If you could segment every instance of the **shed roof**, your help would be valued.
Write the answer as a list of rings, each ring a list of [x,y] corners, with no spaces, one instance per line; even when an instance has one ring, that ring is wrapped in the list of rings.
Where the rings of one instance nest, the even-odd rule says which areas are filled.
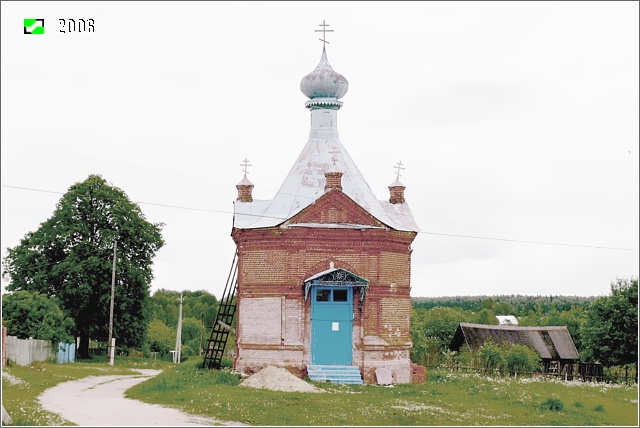
[[[495,315],[498,320],[500,325],[518,325],[518,321],[516,317],[512,315]]]
[[[507,325],[490,325],[467,323],[460,323],[450,346],[451,350],[458,351],[465,343],[469,350],[475,351],[482,347],[487,339],[491,338],[497,343],[509,342],[533,347],[540,355],[542,359],[553,360],[579,360],[579,355],[566,326],[541,326],[531,327]]]

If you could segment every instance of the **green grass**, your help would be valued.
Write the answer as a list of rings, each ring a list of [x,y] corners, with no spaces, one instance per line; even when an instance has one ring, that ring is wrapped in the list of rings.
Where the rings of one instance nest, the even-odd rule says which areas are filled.
[[[128,397],[176,408],[194,414],[253,425],[296,425],[303,426],[326,425],[344,425],[481,426],[554,426],[586,426],[599,425],[638,426],[638,386],[632,386],[546,380],[539,378],[494,378],[478,375],[443,372],[430,372],[426,383],[393,386],[314,384],[326,392],[318,394],[270,391],[237,386],[241,377],[228,371],[199,369],[200,361],[188,361],[178,366],[163,362],[121,358],[113,368],[102,361],[61,364],[38,363],[28,367],[10,367],[5,370],[26,383],[13,386],[3,379],[2,402],[17,425],[73,425],[59,417],[41,410],[36,397],[46,389],[60,382],[92,375],[133,374],[130,368],[161,368],[163,373],[126,391]]]
[[[3,377],[2,382],[2,403],[12,419],[12,425],[27,426],[45,426],[76,425],[71,422],[62,418],[57,414],[48,412],[42,409],[37,398],[44,390],[63,382],[90,376],[131,374],[132,375],[140,373],[130,370],[137,368],[149,368],[162,369],[170,364],[151,360],[120,358],[116,358],[113,366],[107,365],[105,357],[97,357],[93,359],[75,363],[57,364],[37,362],[29,366],[12,365],[2,369],[22,383],[13,385]]]
[[[370,385],[341,385],[313,383],[327,392],[319,394],[284,392],[238,387],[239,377],[227,371],[201,370],[196,365],[184,364],[177,367],[173,366],[157,377],[131,388],[125,395],[147,402],[174,407],[190,413],[253,425],[423,425],[527,425],[531,426],[568,425],[616,425],[638,426],[638,386],[613,385],[545,380],[538,378],[492,378],[473,374],[432,373],[428,382],[418,385],[396,385],[392,388]]]

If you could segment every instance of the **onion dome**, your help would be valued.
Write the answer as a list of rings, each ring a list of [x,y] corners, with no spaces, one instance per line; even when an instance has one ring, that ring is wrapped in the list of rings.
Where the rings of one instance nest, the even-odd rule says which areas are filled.
[[[310,99],[323,98],[331,98],[338,99],[344,96],[348,89],[348,82],[345,77],[335,72],[328,62],[326,52],[323,50],[320,62],[313,72],[304,77],[301,82],[300,87],[302,93]]]

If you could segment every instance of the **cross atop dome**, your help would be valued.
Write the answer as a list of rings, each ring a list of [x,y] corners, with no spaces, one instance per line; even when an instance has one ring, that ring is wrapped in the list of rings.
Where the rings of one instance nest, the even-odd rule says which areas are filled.
[[[328,30],[325,28],[329,26],[329,24],[325,24],[325,20],[323,20],[323,23],[318,25],[322,27],[322,29],[320,30],[313,30],[316,32],[322,32],[323,34],[323,38],[319,39],[319,40],[323,42],[323,51],[325,50],[326,44],[330,43],[324,39],[326,39],[326,32],[332,32],[335,30]]]
[[[396,180],[399,181],[400,175],[401,177],[400,171],[405,169],[406,168],[402,167],[402,163],[400,160],[394,167],[394,169],[398,170],[396,172],[397,176]]]
[[[348,82],[346,78],[333,70],[328,61],[325,47],[328,42],[326,39],[326,33],[335,31],[326,29],[329,25],[323,19],[323,23],[318,25],[323,28],[314,32],[323,32],[323,38],[319,39],[323,44],[323,50],[320,61],[316,68],[309,74],[302,79],[300,86],[301,92],[311,100],[318,99],[322,99],[322,107],[326,107],[337,110],[341,107],[342,103],[337,101],[345,95],[348,89]],[[317,102],[308,102],[306,107],[312,109],[319,103]]]

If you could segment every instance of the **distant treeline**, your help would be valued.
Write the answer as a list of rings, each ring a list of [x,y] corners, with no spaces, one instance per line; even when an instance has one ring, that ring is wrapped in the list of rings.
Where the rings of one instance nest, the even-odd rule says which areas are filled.
[[[490,309],[497,315],[513,315],[517,317],[525,317],[533,311],[539,316],[546,315],[554,311],[564,312],[576,307],[585,309],[598,297],[594,296],[589,297],[579,296],[550,295],[546,296],[516,295],[501,295],[489,296],[485,295],[473,296],[418,297],[411,298],[414,309],[432,309],[436,307],[442,307],[455,308],[473,312],[478,312],[484,309]]]

